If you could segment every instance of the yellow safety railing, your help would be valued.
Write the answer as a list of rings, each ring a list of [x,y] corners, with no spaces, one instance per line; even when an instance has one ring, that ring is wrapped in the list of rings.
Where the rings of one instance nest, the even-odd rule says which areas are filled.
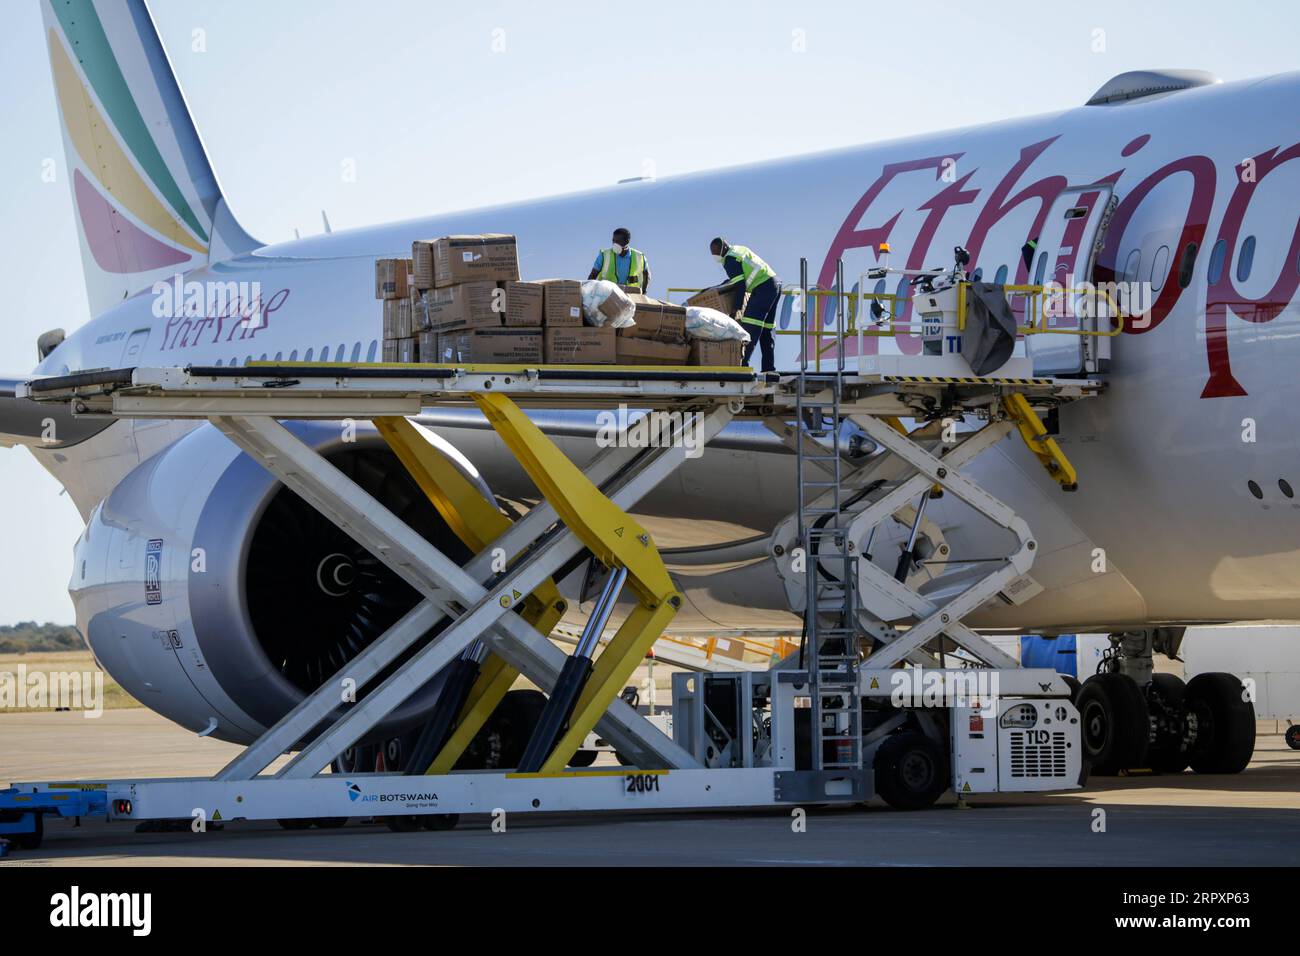
[[[1025,324],[1017,326],[1017,335],[1053,334],[1111,338],[1121,334],[1125,326],[1125,317],[1119,305],[1107,291],[1099,287],[1066,287],[1025,284],[1003,286],[1009,301],[1013,297],[1023,300]],[[829,297],[844,298],[846,302],[843,328],[809,328],[805,334],[798,329],[774,329],[774,335],[797,336],[804,334],[818,341],[813,357],[816,370],[820,372],[822,357],[847,338],[893,338],[900,334],[917,334],[915,329],[895,329],[895,318],[912,296],[908,295],[856,291],[842,292],[810,287],[806,293],[812,301],[809,314],[814,316],[823,313],[822,302]],[[1053,317],[1052,307],[1055,302],[1082,296],[1093,296],[1095,309],[1099,299],[1106,303],[1108,315],[1097,314],[1098,322],[1110,319],[1114,325],[1113,329],[1049,328],[1046,322]],[[970,282],[960,282],[958,286],[958,330],[965,329],[966,297]],[[870,302],[879,302],[884,309],[880,322],[872,321],[862,328],[858,327],[859,316],[870,312]],[[670,302],[673,294],[693,294],[704,290],[697,288],[675,287],[665,290]],[[796,300],[803,294],[800,288],[782,290],[781,296]],[[861,289],[867,279],[864,275],[858,284]]]

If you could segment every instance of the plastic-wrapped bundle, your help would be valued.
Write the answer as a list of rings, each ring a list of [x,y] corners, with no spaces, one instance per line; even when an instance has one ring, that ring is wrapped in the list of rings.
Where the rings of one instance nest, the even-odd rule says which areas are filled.
[[[721,312],[710,308],[686,306],[686,333],[688,338],[715,341],[737,340],[747,344],[750,340],[750,335],[740,323]]]
[[[634,326],[635,305],[624,290],[612,282],[600,279],[583,281],[581,287],[584,318],[586,324],[598,327],[608,325],[614,328]]]

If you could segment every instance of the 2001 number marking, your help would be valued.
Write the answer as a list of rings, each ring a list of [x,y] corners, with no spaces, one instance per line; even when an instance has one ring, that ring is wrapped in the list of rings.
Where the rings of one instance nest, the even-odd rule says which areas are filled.
[[[659,774],[626,774],[625,779],[625,792],[629,794],[639,794],[655,792],[660,792]]]

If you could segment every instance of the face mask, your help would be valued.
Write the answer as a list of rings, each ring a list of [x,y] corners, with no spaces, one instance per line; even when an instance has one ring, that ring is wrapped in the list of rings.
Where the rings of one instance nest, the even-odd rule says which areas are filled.
[[[711,257],[719,264],[722,264],[724,260],[724,256],[715,254]]]
[[[616,254],[621,255],[625,248],[622,244],[618,243],[613,243],[612,247]]]

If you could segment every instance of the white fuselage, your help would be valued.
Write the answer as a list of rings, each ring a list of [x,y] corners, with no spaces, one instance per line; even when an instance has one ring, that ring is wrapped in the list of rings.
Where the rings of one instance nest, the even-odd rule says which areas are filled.
[[[807,256],[811,281],[829,285],[840,257],[848,286],[877,261],[874,245],[888,241],[895,266],[944,265],[956,244],[968,247],[987,280],[1005,264],[1008,283],[1022,277],[1021,248],[1059,189],[1109,180],[1120,203],[1100,264],[1154,288],[1157,306],[1149,324],[1115,340],[1106,394],[1062,410],[1060,442],[1080,472],[1080,490],[1063,495],[1020,447],[1004,441],[976,465],[977,477],[1024,516],[1044,544],[1033,573],[1047,592],[1025,605],[986,614],[987,626],[1039,628],[1172,621],[1300,620],[1300,503],[1282,489],[1300,486],[1300,399],[1297,235],[1300,230],[1299,75],[1288,75],[862,148],[310,238],[273,246],[188,275],[189,280],[260,282],[265,324],[253,331],[233,319],[156,318],[148,289],[73,333],[36,371],[42,375],[95,367],[229,364],[261,359],[376,360],[381,323],[373,292],[373,261],[380,255],[408,255],[412,240],[454,233],[492,231],[517,234],[524,278],[583,277],[614,226],[627,225],[653,269],[653,294],[720,281],[707,244],[717,234],[755,249],[790,285]],[[711,517],[766,531],[794,506],[792,459],[749,452],[711,451],[682,471],[646,507],[669,517]],[[137,463],[179,435],[177,424],[119,422],[78,447],[34,451],[87,512]],[[507,459],[482,431],[446,435],[470,456],[493,487],[508,492],[518,485]],[[956,548],[974,556],[986,544],[956,506],[940,500],[931,514]],[[778,336],[778,368],[794,368],[798,338]],[[743,605],[708,612],[721,623],[746,620]],[[1179,275],[1189,241],[1198,245],[1191,274]],[[1226,262],[1213,277],[1213,248],[1222,239]],[[726,598],[762,608],[742,586]],[[779,329],[796,328],[788,308],[779,313]],[[897,347],[915,352],[920,341],[904,335]],[[1104,550],[1105,573],[1096,571],[1096,549]],[[1240,265],[1249,236],[1250,264]]]

